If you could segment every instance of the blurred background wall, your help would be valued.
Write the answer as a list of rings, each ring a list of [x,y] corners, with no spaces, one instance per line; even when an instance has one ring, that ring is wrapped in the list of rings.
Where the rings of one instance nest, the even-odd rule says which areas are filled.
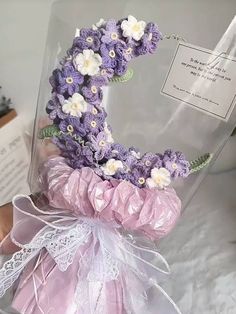
[[[50,12],[50,6],[53,0],[0,0],[0,38],[1,42],[0,49],[0,84],[3,88],[4,94],[11,98],[18,113],[24,115],[26,125],[32,120],[34,115],[37,99],[45,43]]]

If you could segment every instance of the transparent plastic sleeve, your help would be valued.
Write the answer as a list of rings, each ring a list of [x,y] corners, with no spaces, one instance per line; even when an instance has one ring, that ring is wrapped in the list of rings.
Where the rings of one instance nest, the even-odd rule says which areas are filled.
[[[173,56],[176,44],[175,40],[164,39],[158,45],[158,51],[150,57],[141,57],[129,63],[134,72],[132,79],[122,85],[112,82],[107,86],[103,88],[103,105],[108,115],[107,120],[112,127],[114,139],[127,147],[134,146],[140,149],[141,153],[148,151],[162,153],[169,148],[183,152],[188,161],[192,161],[208,153],[212,154],[214,161],[234,129],[235,123],[235,108],[231,114],[227,122],[199,111],[188,105],[188,96],[181,101],[177,101],[163,95],[160,92]],[[65,13],[64,3],[60,2],[54,4],[50,22],[39,95],[32,152],[32,159],[29,180],[32,193],[39,192],[38,178],[39,174],[38,170],[43,161],[47,159],[48,155],[59,154],[58,148],[47,139],[42,140],[38,138],[39,130],[50,121],[45,111],[46,105],[51,97],[51,86],[48,81],[54,69],[59,66],[72,42],[74,37],[76,28],[89,24],[88,20],[80,14],[75,1],[65,5],[70,12]],[[181,199],[184,208],[194,194],[207,172],[207,167],[183,180],[180,179],[173,183]],[[235,28],[235,19],[209,57],[209,63],[218,56],[225,54],[235,58],[235,44],[234,40]],[[213,82],[198,78],[192,88],[196,93],[200,90],[202,95],[207,94]],[[227,69],[231,64],[221,57],[221,65]],[[98,19],[96,14],[89,17],[90,24]],[[118,12],[122,13],[122,2],[117,7]],[[109,16],[104,6],[103,16]],[[99,13],[99,6],[93,2],[92,6],[97,8]]]
[[[173,44],[162,35],[155,23],[139,21],[132,16],[127,17],[125,1],[113,4],[121,20],[110,20],[105,0],[101,15],[108,17],[108,22],[100,21],[88,30],[83,28],[94,24],[99,18],[101,3],[90,2],[59,1],[53,5],[45,54],[34,132],[31,168],[29,178],[33,198],[18,195],[13,199],[14,211],[14,225],[11,233],[2,244],[2,251],[8,253],[13,244],[18,248],[0,271],[0,297],[14,284],[13,308],[24,314],[55,313],[59,314],[92,313],[114,314],[136,313],[156,313],[157,309],[163,314],[181,313],[178,307],[162,288],[161,283],[170,271],[168,263],[158,252],[154,243],[170,232],[180,216],[181,210],[187,204],[206,174],[210,159],[214,160],[233,130],[236,120],[236,109],[233,109],[227,121],[207,114],[190,106],[190,95],[178,102],[159,93],[166,74],[166,63],[170,64]],[[234,20],[211,55],[205,67],[224,53],[234,59],[236,52],[236,24]],[[191,92],[207,95],[214,82],[199,77],[191,88]],[[220,67],[226,71],[230,63],[227,58],[220,58]],[[143,56],[156,48],[157,52],[148,58]],[[89,77],[97,74],[100,70],[96,83]],[[140,58],[129,57],[133,50]],[[104,118],[107,112],[107,120],[112,127],[113,133]],[[100,78],[105,67],[106,78]],[[102,106],[96,104],[101,95]],[[88,18],[84,11],[91,13]],[[102,126],[104,131],[96,131]],[[108,70],[113,70],[111,77]]]

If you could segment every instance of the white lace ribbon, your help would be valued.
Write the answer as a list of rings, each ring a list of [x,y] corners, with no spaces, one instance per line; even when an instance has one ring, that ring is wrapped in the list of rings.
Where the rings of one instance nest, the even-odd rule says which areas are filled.
[[[29,197],[23,196],[17,196],[13,199],[14,211],[14,226],[11,236],[12,241],[22,249],[13,254],[12,258],[5,263],[0,271],[0,297],[2,297],[8,288],[10,288],[20,275],[22,271],[32,259],[39,255],[42,249],[46,249],[59,268],[62,272],[66,271],[73,262],[76,254],[79,248],[92,240],[99,244],[99,248],[94,256],[95,248],[90,244],[94,252],[89,257],[87,264],[88,269],[84,278],[79,275],[75,298],[81,301],[81,293],[85,294],[86,283],[91,282],[103,283],[118,279],[121,268],[124,273],[126,269],[132,272],[144,282],[149,282],[150,286],[155,286],[167,299],[172,305],[176,312],[181,313],[173,301],[158,284],[155,278],[155,274],[169,274],[170,270],[167,262],[158,252],[138,246],[131,242],[117,231],[117,226],[106,224],[96,220],[83,217],[79,218],[74,216],[69,211],[43,211],[37,208]],[[24,232],[24,227],[26,223],[29,229],[29,223],[32,223],[32,231],[28,230],[27,235]],[[155,258],[161,266],[155,265],[152,260]],[[83,308],[85,305],[78,301],[77,306]],[[82,262],[86,265],[86,256]],[[23,204],[26,208],[21,208]],[[86,298],[82,298],[84,303]]]

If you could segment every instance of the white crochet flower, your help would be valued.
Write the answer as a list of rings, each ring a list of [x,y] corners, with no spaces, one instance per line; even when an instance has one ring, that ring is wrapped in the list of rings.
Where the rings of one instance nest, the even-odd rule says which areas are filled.
[[[110,176],[114,175],[118,170],[119,169],[123,169],[123,165],[121,161],[120,160],[116,160],[112,158],[113,159],[109,159],[101,168],[104,174]]]
[[[75,37],[80,37],[80,29],[78,28],[76,28]]]
[[[104,132],[106,133],[107,137],[107,142],[110,143],[114,143],[114,138],[113,140],[112,134],[110,130],[108,128],[107,122],[104,122]]]
[[[136,159],[140,159],[141,157],[141,153],[139,152],[137,152],[133,150],[132,149],[131,153]]]
[[[94,53],[94,51],[90,49],[85,49],[87,50],[83,50],[83,53],[79,53],[75,58],[74,60],[74,64],[77,70],[83,75],[88,75],[92,76],[98,74],[99,72],[99,68],[102,63],[102,59],[100,55],[98,53]]]
[[[81,94],[77,93],[75,93],[67,100],[65,100],[63,105],[62,106],[62,111],[73,116],[81,117],[82,116],[82,112],[86,112],[87,110],[88,105],[84,98]]]
[[[146,22],[142,21],[137,21],[137,19],[131,15],[129,15],[128,18],[128,20],[124,20],[121,24],[121,27],[123,31],[123,36],[126,37],[130,37],[137,41],[141,39],[141,38],[144,34],[144,31],[146,26]]]
[[[102,17],[97,23],[92,25],[92,29],[95,30],[96,30],[106,25],[106,22]]]
[[[151,178],[148,178],[146,181],[147,186],[150,188],[152,188],[157,187],[162,189],[167,186],[171,183],[170,174],[170,172],[165,168],[153,168],[151,171]]]

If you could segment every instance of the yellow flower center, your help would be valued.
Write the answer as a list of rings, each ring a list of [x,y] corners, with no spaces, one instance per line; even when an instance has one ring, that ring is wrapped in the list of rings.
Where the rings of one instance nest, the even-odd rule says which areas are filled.
[[[89,36],[89,37],[86,38],[86,40],[88,43],[92,43],[93,42],[93,38]]]
[[[67,131],[71,133],[75,130],[74,129],[72,125],[68,125],[67,127]]]
[[[85,60],[84,63],[84,67],[88,68],[90,66],[91,62],[90,60]]]
[[[99,142],[99,146],[102,147],[106,146],[106,142],[103,140],[102,140]]]
[[[91,125],[94,129],[97,125],[96,121],[91,121]]]
[[[97,93],[97,87],[93,85],[91,88],[92,93],[95,94]]]
[[[159,185],[161,182],[161,177],[160,176],[156,176],[154,180],[157,185]]]
[[[127,173],[131,172],[131,170],[127,165],[125,168],[125,172]]]
[[[114,33],[111,33],[111,39],[115,40],[118,39],[118,34],[116,32],[112,32]]]
[[[95,116],[98,112],[97,109],[95,107],[92,109],[92,112]]]
[[[80,103],[73,103],[72,102],[71,107],[72,110],[76,110],[80,108],[81,107]]]
[[[126,54],[131,54],[133,50],[130,46],[126,51]]]
[[[106,75],[107,72],[106,69],[102,69],[101,71],[101,75]]]
[[[67,77],[66,79],[66,83],[71,84],[73,83],[73,78],[71,77]]]
[[[137,22],[132,28],[133,32],[139,32],[141,28],[139,24]]]
[[[178,167],[176,163],[173,163],[172,166],[172,167],[175,171]]]
[[[109,52],[109,56],[112,58],[115,58],[116,55],[114,50],[110,50]]]
[[[115,165],[116,164],[111,164],[108,166],[108,170],[111,172],[116,172],[117,168]]]
[[[151,166],[151,163],[148,159],[145,163],[146,166]]]
[[[153,36],[153,34],[151,32],[148,37],[148,40],[151,41]]]
[[[145,183],[145,178],[144,177],[140,177],[138,180],[139,184],[141,184],[141,185]]]

